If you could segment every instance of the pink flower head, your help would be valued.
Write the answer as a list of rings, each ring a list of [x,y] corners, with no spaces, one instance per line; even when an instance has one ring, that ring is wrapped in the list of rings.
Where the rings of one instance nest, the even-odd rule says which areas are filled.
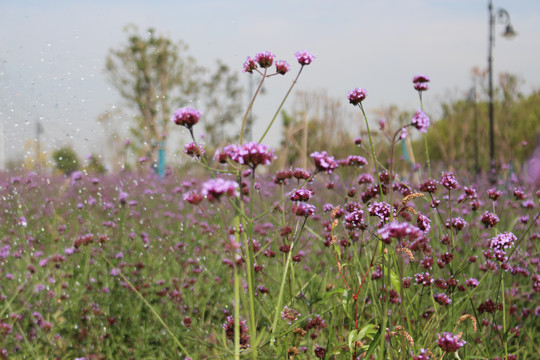
[[[427,91],[429,88],[428,84],[426,83],[414,83],[414,89],[418,91]]]
[[[494,250],[504,251],[505,250],[511,247],[517,239],[517,238],[513,233],[509,232],[505,232],[499,234],[495,237],[490,240],[489,247]]]
[[[430,80],[428,76],[424,75],[417,75],[413,77],[413,82],[415,90],[420,91],[427,91],[429,88],[428,84],[427,84]]]
[[[430,120],[428,116],[422,111],[421,110],[417,110],[412,119],[411,122],[412,125],[421,132],[427,132],[427,130],[430,125]]]
[[[187,144],[184,147],[184,153],[191,157],[198,159],[205,155],[205,149],[200,145],[196,144],[192,142]]]
[[[295,55],[298,61],[302,66],[307,65],[309,65],[315,58],[315,56],[309,52],[305,50],[303,50],[295,53]]]
[[[186,108],[181,108],[176,111],[171,119],[175,124],[187,127],[189,130],[193,125],[197,124],[199,120],[202,115],[202,111],[189,107],[184,107]]]
[[[243,159],[243,163],[254,168],[259,165],[269,165],[276,157],[272,149],[265,145],[254,142],[249,142],[242,146],[243,151],[242,155]]]
[[[314,214],[316,209],[317,208],[313,205],[304,202],[300,202],[294,205],[293,205],[292,209],[293,213],[297,216],[306,217],[306,218]]]
[[[267,68],[271,66],[272,66],[275,55],[267,51],[265,52],[261,52],[256,54],[254,60],[254,61],[258,63],[261,68]]]
[[[202,195],[207,197],[210,202],[218,201],[221,196],[225,194],[230,197],[234,197],[239,196],[238,185],[236,182],[228,180],[221,178],[217,178],[209,180],[202,184]]]
[[[290,66],[286,61],[280,60],[278,62],[277,60],[275,64],[276,68],[276,73],[283,75],[290,71]]]
[[[395,238],[399,240],[404,240],[407,236],[412,241],[417,240],[423,236],[423,232],[417,227],[406,222],[399,223],[395,221],[385,226],[378,231],[378,233],[385,242],[390,242],[390,238]]]
[[[444,351],[450,353],[456,352],[458,350],[466,344],[466,341],[460,340],[460,336],[447,332],[443,332],[442,337],[439,333],[438,336],[437,345]]]
[[[321,151],[323,152],[314,152],[310,155],[314,160],[317,170],[322,171],[329,173],[332,173],[338,166],[337,162],[335,161],[334,157],[330,156],[326,151]]]
[[[367,164],[367,160],[364,157],[356,155],[349,155],[346,160],[346,164],[349,166],[357,167],[361,167]]]
[[[248,56],[245,62],[244,62],[242,71],[245,72],[252,74],[254,72],[252,71],[257,69],[257,65],[254,60],[250,57]]]
[[[348,99],[350,103],[356,106],[360,103],[366,98],[367,94],[367,90],[360,88],[356,88],[354,89],[348,93]]]
[[[454,175],[453,172],[443,172],[442,175],[441,180],[441,184],[449,190],[456,189],[459,185],[459,184]]]
[[[299,201],[304,202],[302,201],[307,201],[313,196],[313,192],[311,190],[305,189],[296,189],[290,196],[290,200],[293,201]]]
[[[413,78],[413,82],[414,84],[419,83],[425,83],[430,82],[430,78],[428,76],[421,74],[417,75],[416,74]]]

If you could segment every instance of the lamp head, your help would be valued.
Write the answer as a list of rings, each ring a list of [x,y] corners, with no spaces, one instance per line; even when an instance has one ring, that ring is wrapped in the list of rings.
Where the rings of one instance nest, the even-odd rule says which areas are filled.
[[[516,35],[517,37],[517,32],[516,32],[511,24],[508,24],[503,34],[501,35],[507,38],[514,38]]]

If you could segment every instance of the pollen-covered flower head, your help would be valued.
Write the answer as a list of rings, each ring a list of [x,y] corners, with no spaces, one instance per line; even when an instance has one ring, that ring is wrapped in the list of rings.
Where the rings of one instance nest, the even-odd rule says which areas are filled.
[[[305,50],[303,50],[295,53],[295,55],[300,65],[301,64],[302,66],[311,64],[315,58],[315,56],[309,52]]]
[[[280,60],[275,62],[276,69],[276,73],[283,75],[290,71],[290,66],[286,61]]]
[[[421,132],[427,132],[427,130],[430,125],[430,120],[428,116],[422,111],[421,110],[417,110],[413,116],[411,122],[412,125]]]
[[[197,124],[199,120],[202,115],[202,112],[191,107],[184,107],[186,108],[181,108],[176,111],[171,119],[175,124],[179,125],[184,126],[190,129],[193,125]]]
[[[252,74],[253,72],[253,70],[255,70],[258,68],[256,62],[252,58],[248,56],[246,60],[243,65],[242,71],[245,72]]]
[[[264,52],[261,52],[256,54],[254,60],[254,61],[258,63],[261,68],[267,68],[271,66],[272,66],[275,55],[271,53],[268,51]]]
[[[321,151],[323,152],[313,152],[310,156],[314,159],[315,165],[318,171],[323,171],[328,173],[332,173],[338,166],[338,164],[335,160],[334,157],[330,156],[326,151]]]
[[[360,103],[366,98],[367,94],[367,90],[366,90],[362,88],[356,88],[354,89],[348,93],[348,99],[351,104],[356,106]]]

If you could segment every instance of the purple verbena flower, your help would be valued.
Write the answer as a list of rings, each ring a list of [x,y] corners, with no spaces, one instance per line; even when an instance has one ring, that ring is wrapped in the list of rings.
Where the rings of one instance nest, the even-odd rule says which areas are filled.
[[[509,232],[505,232],[499,234],[495,237],[491,239],[489,243],[489,247],[493,250],[496,250],[503,251],[511,247],[517,239],[517,238],[513,233]]]
[[[389,219],[391,211],[391,205],[385,202],[374,202],[368,206],[368,210],[370,214],[370,216],[376,216],[380,218],[382,222],[387,222]]]
[[[442,335],[438,333],[437,345],[444,351],[448,353],[452,353],[458,350],[466,344],[466,341],[462,340],[459,335],[455,335],[445,331]]]
[[[475,288],[479,285],[479,281],[477,279],[473,278],[470,278],[466,280],[465,283],[468,287]]]
[[[295,215],[304,217],[308,217],[314,214],[315,212],[316,207],[313,205],[304,202],[300,202],[294,205],[293,204],[292,210]]]
[[[412,351],[411,352],[412,360],[428,360],[432,359],[428,356],[428,353],[426,349],[422,348],[421,347],[419,355],[414,355]]]
[[[255,61],[250,57],[248,56],[246,60],[243,65],[242,71],[245,72],[252,74],[254,72],[252,71],[257,69],[257,65]]]
[[[207,198],[211,202],[218,201],[222,195],[226,195],[230,197],[235,197],[239,196],[238,185],[236,182],[228,180],[221,178],[218,178],[209,180],[202,184],[202,189],[201,194]]]
[[[430,78],[428,76],[424,75],[417,75],[413,77],[413,82],[415,90],[420,91],[427,91],[429,87],[427,83],[430,82]]]
[[[191,107],[184,107],[186,108],[181,108],[176,111],[171,119],[175,124],[187,127],[190,130],[194,125],[198,123],[199,120],[202,115],[202,112]]]
[[[275,55],[267,51],[265,52],[261,52],[256,54],[254,58],[254,61],[258,63],[261,68],[267,68],[271,66],[272,66]]]
[[[459,185],[459,184],[454,175],[453,172],[443,172],[442,175],[441,180],[441,184],[449,190],[456,189]]]
[[[396,221],[394,221],[389,224],[379,229],[377,233],[379,234],[384,242],[389,243],[391,238],[402,240],[409,236],[410,241],[414,241],[422,237],[423,233],[420,229],[413,225],[409,223],[405,222],[400,223]]]
[[[323,171],[328,173],[332,173],[338,166],[337,162],[335,161],[334,157],[330,156],[326,151],[321,151],[323,152],[313,152],[310,156],[314,159],[315,165],[318,171]]]
[[[493,227],[500,221],[497,215],[491,212],[487,211],[485,211],[482,216],[481,218],[481,222],[483,223],[486,228],[491,228]]]
[[[307,201],[313,196],[313,192],[311,190],[305,189],[296,189],[290,196],[290,200],[293,201],[300,201],[302,202]]]
[[[415,274],[415,283],[418,285],[422,285],[426,287],[431,285],[433,282],[434,281],[433,278],[430,273],[426,272],[427,273],[419,273]]]
[[[239,342],[240,344],[240,348],[245,349],[249,347],[249,341],[248,328],[246,320],[241,320],[239,328],[240,328],[240,338]],[[222,326],[225,331],[226,339],[234,340],[235,335],[234,334],[235,320],[233,316],[228,316],[225,323]]]
[[[242,145],[227,145],[221,150],[217,149],[214,159],[221,163],[225,163],[228,158],[237,163],[249,166],[254,169],[257,165],[269,165],[276,157],[272,149],[268,148],[268,146],[254,142],[250,142]]]
[[[301,64],[302,66],[306,65],[309,65],[315,58],[315,56],[309,52],[305,50],[303,50],[295,53],[295,55],[300,65]]]
[[[430,125],[430,120],[428,116],[422,111],[421,110],[417,110],[413,116],[411,121],[411,125],[412,125],[421,132],[422,132],[426,133],[428,128]]]
[[[281,318],[286,321],[287,321],[289,325],[290,325],[298,319],[301,315],[299,312],[286,306],[285,306],[281,313]]]
[[[366,90],[362,88],[356,88],[354,89],[348,93],[348,99],[351,104],[355,106],[359,104],[366,98],[367,94],[367,90]]]
[[[290,66],[286,61],[280,60],[275,62],[276,69],[276,73],[283,75],[290,71]]]
[[[452,300],[446,294],[442,293],[432,296],[435,300],[437,302],[442,305],[448,305],[452,303]]]
[[[346,160],[346,164],[349,166],[357,167],[361,167],[367,164],[367,160],[364,157],[355,155],[349,155]]]
[[[187,144],[184,147],[184,151],[187,155],[196,159],[200,159],[201,157],[205,155],[205,150],[203,146],[195,144],[196,143],[192,142]]]

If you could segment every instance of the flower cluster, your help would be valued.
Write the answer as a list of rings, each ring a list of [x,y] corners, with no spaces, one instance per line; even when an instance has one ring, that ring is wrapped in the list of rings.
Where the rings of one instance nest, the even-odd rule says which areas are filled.
[[[196,144],[192,142],[187,144],[184,147],[184,153],[185,153],[189,156],[194,158],[199,159],[205,155],[205,148],[200,145]]]
[[[302,217],[308,217],[314,214],[316,209],[315,205],[308,204],[304,202],[300,202],[294,205],[293,204],[292,210],[295,215]]]
[[[441,180],[441,184],[446,188],[449,190],[456,189],[459,185],[459,184],[454,175],[453,172],[443,172],[442,175]]]
[[[367,94],[367,90],[360,88],[356,88],[354,89],[348,93],[348,99],[351,104],[355,106],[359,104],[366,98]]]
[[[452,353],[458,350],[466,344],[466,341],[462,340],[459,335],[455,335],[445,331],[442,335],[438,333],[437,345],[444,351],[448,353]]]
[[[285,306],[281,313],[281,318],[286,321],[287,321],[289,325],[290,325],[298,319],[301,315],[299,312],[286,306]]]
[[[346,162],[347,165],[353,167],[361,167],[367,165],[367,161],[364,157],[356,155],[351,155],[347,157]]]
[[[276,73],[283,75],[290,71],[290,66],[286,61],[280,60],[278,62],[277,60],[275,64],[276,68]]]
[[[258,63],[261,68],[267,68],[271,66],[272,66],[275,56],[275,55],[267,51],[265,52],[261,52],[256,54],[254,61]]]
[[[495,237],[490,240],[489,245],[490,249],[492,249],[496,259],[502,263],[505,263],[508,259],[505,250],[511,247],[515,242],[517,238],[513,233],[509,232],[505,232],[499,234]]]
[[[181,108],[176,111],[171,119],[175,124],[187,127],[190,130],[194,125],[198,123],[199,120],[202,115],[202,111],[189,107],[184,107],[186,108]]]
[[[221,163],[225,163],[227,159],[229,159],[236,163],[249,166],[253,169],[259,165],[269,165],[276,157],[273,150],[268,147],[268,146],[254,142],[250,142],[242,145],[227,145],[221,150],[217,150],[214,159]]]
[[[399,240],[403,240],[408,236],[410,241],[415,241],[423,236],[423,232],[417,227],[406,222],[400,222],[394,221],[389,224],[385,226],[378,230],[378,234],[381,236],[382,240],[389,244],[390,238],[394,238]]]
[[[419,91],[419,92],[428,90],[428,84],[427,84],[430,80],[429,76],[423,75],[417,75],[413,77],[413,83],[415,90]]]
[[[219,201],[220,197],[225,194],[230,197],[235,197],[239,196],[238,185],[236,182],[228,180],[221,178],[217,178],[209,180],[202,184],[202,195],[206,197],[210,202]]]
[[[307,65],[308,65],[314,61],[315,57],[314,55],[309,52],[305,50],[303,50],[295,53],[297,60],[302,66]]]
[[[428,116],[422,111],[421,110],[417,110],[413,116],[411,121],[411,125],[421,132],[427,132],[427,130],[430,125],[430,120]]]
[[[313,196],[313,192],[311,190],[305,189],[296,189],[290,196],[290,200],[293,201],[300,201],[302,202],[307,201]]]
[[[249,340],[248,329],[247,325],[246,320],[242,320],[239,327],[240,329],[240,338],[239,342],[240,344],[240,348],[245,349],[249,347]],[[235,321],[233,316],[228,316],[225,323],[222,326],[225,331],[226,339],[234,340],[234,327]]]
[[[318,171],[321,171],[326,172],[330,174],[331,173],[338,167],[338,163],[335,161],[334,157],[329,155],[326,151],[321,151],[323,152],[313,152],[310,156],[314,159],[315,165]]]

